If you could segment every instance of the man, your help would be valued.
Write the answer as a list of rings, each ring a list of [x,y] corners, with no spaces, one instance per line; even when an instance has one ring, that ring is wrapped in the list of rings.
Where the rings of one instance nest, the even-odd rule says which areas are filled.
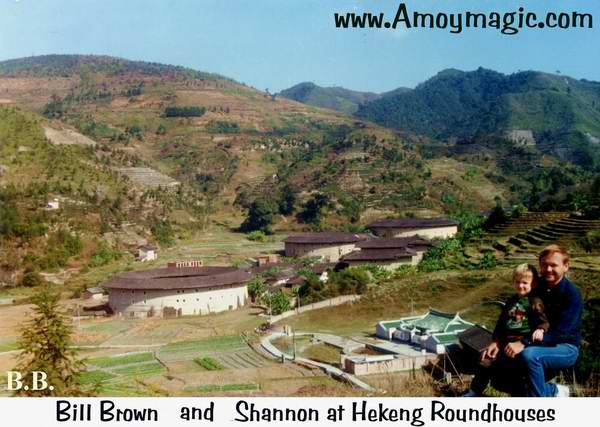
[[[569,253],[558,245],[550,245],[540,253],[538,259],[542,281],[535,291],[544,303],[544,309],[550,323],[549,329],[543,336],[542,341],[533,343],[528,340],[513,342],[506,345],[505,352],[508,356],[522,361],[526,370],[528,395],[548,397],[554,396],[565,397],[569,395],[569,387],[546,382],[545,370],[568,368],[574,365],[578,357],[581,338],[580,326],[583,307],[583,301],[580,290],[565,277],[565,273],[569,270]]]

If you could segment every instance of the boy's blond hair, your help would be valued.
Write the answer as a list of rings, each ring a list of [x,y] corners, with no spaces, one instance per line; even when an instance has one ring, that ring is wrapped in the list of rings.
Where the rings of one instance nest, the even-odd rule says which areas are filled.
[[[532,286],[535,286],[538,282],[539,277],[536,267],[528,263],[524,263],[519,265],[514,269],[513,274],[513,283],[520,278],[528,273],[532,275]]]

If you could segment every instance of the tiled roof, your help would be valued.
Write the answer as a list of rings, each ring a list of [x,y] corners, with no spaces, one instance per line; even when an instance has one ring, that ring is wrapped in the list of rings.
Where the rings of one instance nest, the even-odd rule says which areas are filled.
[[[413,237],[391,238],[374,238],[360,242],[356,246],[362,249],[381,248],[394,248],[417,247],[428,247],[432,245],[430,241],[426,239],[419,236],[411,236]]]
[[[369,237],[367,234],[361,233],[333,232],[312,232],[310,233],[299,233],[288,236],[284,241],[286,243],[312,244],[345,243],[353,243],[365,240]]]
[[[396,248],[394,249],[369,249],[354,251],[346,255],[341,258],[342,261],[384,261],[395,260],[405,258],[410,258],[416,254],[416,252],[409,248]]]
[[[401,219],[390,219],[380,220],[367,225],[368,228],[405,228],[409,229],[418,228],[432,228],[450,226],[457,226],[458,222],[454,220],[446,218],[405,218]]]
[[[248,272],[232,267],[187,267],[178,269],[168,268],[162,268],[132,272],[125,273],[115,276],[107,282],[103,284],[103,287],[109,289],[129,289],[133,290],[158,289],[180,289],[195,288],[214,287],[245,283],[251,276]]]

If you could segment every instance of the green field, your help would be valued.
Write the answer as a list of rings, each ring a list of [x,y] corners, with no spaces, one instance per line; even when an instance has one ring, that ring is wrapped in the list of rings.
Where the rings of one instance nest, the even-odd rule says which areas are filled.
[[[18,345],[16,342],[12,342],[10,343],[6,343],[0,344],[0,354],[1,352],[12,351],[18,349]]]
[[[153,353],[147,352],[142,353],[136,353],[118,356],[106,357],[89,359],[88,364],[96,366],[102,368],[108,368],[122,365],[133,364],[143,362],[153,361],[154,357]]]
[[[82,373],[79,377],[82,385],[86,385],[104,382],[116,378],[113,374],[103,371],[95,370],[97,371],[87,371]]]
[[[212,392],[218,392],[241,391],[255,391],[259,390],[259,385],[254,383],[243,383],[241,384],[235,384],[213,385],[207,385],[188,387],[184,388],[184,391],[189,392],[201,392],[205,393]]]
[[[140,364],[133,365],[121,368],[114,369],[113,372],[117,374],[130,377],[159,375],[163,374],[167,371],[164,366],[158,362],[155,362]]]

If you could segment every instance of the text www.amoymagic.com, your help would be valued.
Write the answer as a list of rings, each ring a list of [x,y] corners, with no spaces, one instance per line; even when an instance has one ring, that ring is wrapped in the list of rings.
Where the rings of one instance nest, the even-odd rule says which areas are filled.
[[[405,3],[400,3],[393,20],[386,19],[383,12],[374,13],[368,12],[357,13],[353,12],[345,13],[334,13],[335,28],[342,28],[407,29],[416,28],[447,29],[450,33],[459,34],[466,28],[495,29],[506,35],[513,35],[524,29],[544,29],[593,28],[593,17],[590,13],[568,12],[549,12],[540,17],[535,12],[527,12],[522,6],[516,11],[503,13],[495,12],[484,13],[467,11],[455,13],[426,13],[415,11],[410,13]]]

